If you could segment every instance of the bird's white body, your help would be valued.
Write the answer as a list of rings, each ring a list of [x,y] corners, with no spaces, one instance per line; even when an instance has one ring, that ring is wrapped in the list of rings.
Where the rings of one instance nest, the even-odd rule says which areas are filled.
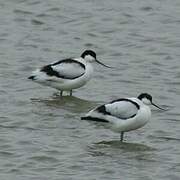
[[[150,120],[151,116],[151,110],[149,106],[147,105],[152,105],[162,110],[165,110],[152,102],[152,97],[150,94],[146,93],[142,93],[136,98],[122,98],[100,106],[92,110],[83,117],[80,118],[83,120],[87,120],[101,122],[105,123],[111,129],[116,132],[121,133],[121,139],[119,140],[123,141],[123,137],[125,131],[126,132],[137,129],[143,126]]]
[[[34,78],[34,82],[40,83],[40,84],[51,87],[57,89],[61,91],[69,91],[73,89],[76,89],[86,84],[91,78],[93,74],[93,67],[90,62],[85,61],[83,58],[78,58],[74,59],[71,59],[74,61],[70,63],[66,63],[66,62],[53,65],[52,63],[51,68],[58,73],[63,75],[63,77],[60,77],[49,75],[44,71],[41,70],[43,69],[38,69],[31,73]],[[83,67],[81,66],[79,65],[83,65]]]
[[[135,116],[131,118],[129,118],[125,120],[119,120],[121,119],[116,120],[113,122],[112,123],[111,129],[116,132],[126,132],[140,128],[143,126],[150,120],[151,116],[151,111],[149,107],[141,102],[137,99],[132,99],[135,101],[140,105],[140,108]],[[137,102],[138,101],[140,102]]]
[[[87,113],[85,117],[90,117],[99,119],[101,122],[101,119],[106,121],[109,123],[106,123],[108,127],[112,129],[115,132],[119,132],[117,133],[124,132],[125,132],[137,129],[143,126],[150,120],[151,116],[151,111],[149,107],[140,100],[137,98],[125,98],[129,100],[131,100],[129,101],[116,101],[112,103],[106,104],[104,105],[106,113],[105,112],[103,113],[98,111],[98,108],[96,108]],[[139,109],[133,104],[130,102],[132,101],[133,102],[137,103],[139,107]]]

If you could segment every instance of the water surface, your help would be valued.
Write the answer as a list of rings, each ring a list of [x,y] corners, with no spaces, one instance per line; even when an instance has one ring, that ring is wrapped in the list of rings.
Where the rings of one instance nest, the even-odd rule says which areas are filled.
[[[180,114],[179,110],[180,104],[180,73],[179,69],[180,65],[180,1],[160,0],[154,0],[147,2],[140,0],[129,0],[125,1],[113,0],[79,0],[75,1],[55,0],[51,1],[33,0],[8,0],[0,2],[0,105],[0,169],[1,179],[6,180],[14,179],[21,180],[30,180],[34,179],[41,180],[80,180],[110,179],[143,180],[170,180],[180,180]],[[139,95],[142,91],[152,94],[155,103],[167,107],[170,111],[162,112],[152,108],[152,120],[143,128],[125,134],[125,143],[119,143],[119,135],[97,124],[79,120],[80,116],[99,104],[110,101],[116,98]],[[61,99],[56,95],[57,91],[51,88],[43,87],[26,79],[35,68],[66,57],[77,57],[86,49],[92,49],[96,51],[99,60],[118,69],[108,69],[94,64],[95,70],[94,77],[86,86],[74,91],[73,97],[65,97]]]

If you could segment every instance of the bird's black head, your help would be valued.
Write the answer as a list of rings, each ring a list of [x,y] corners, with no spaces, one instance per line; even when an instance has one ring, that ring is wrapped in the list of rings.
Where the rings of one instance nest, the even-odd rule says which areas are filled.
[[[150,94],[146,93],[143,93],[139,95],[138,98],[138,99],[143,100],[141,99],[146,99],[150,101],[151,103],[152,101],[152,96]]]
[[[143,93],[139,95],[138,98],[139,99],[145,104],[148,105],[152,105],[162,110],[166,110],[162,108],[152,102],[152,97],[150,94],[146,93]]]
[[[103,66],[107,67],[108,68],[113,68],[111,67],[107,65],[106,65],[98,60],[97,61],[96,54],[94,51],[90,50],[86,50],[81,54],[81,58],[85,59],[85,61],[90,62],[94,62],[94,61],[102,65]]]
[[[85,56],[89,56],[87,55],[94,57],[92,58],[96,59],[96,53],[94,51],[90,50],[85,50],[81,55],[82,58],[85,58]]]

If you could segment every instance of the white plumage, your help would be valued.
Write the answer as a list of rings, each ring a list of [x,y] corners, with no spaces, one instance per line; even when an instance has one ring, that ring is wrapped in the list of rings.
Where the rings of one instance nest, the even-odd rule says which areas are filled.
[[[62,63],[52,66],[51,66],[54,71],[56,71],[63,76],[70,79],[74,79],[81,76],[85,73],[85,69],[81,66],[80,65],[79,63],[81,63],[84,65],[87,63],[83,62],[82,61],[79,57],[79,59],[74,59],[78,62],[80,62],[78,63],[73,62],[71,63]]]
[[[138,109],[137,108],[135,105],[128,101],[116,101],[110,104],[107,104],[105,105],[106,111],[110,113],[111,115],[121,119],[126,119],[133,116],[133,115],[137,114]]]
[[[136,98],[124,98],[116,100],[98,107],[92,110],[83,117],[80,119],[84,120],[97,121],[97,122],[106,123],[107,126],[111,129],[116,132],[121,133],[121,141],[123,141],[123,136],[124,132],[126,132],[137,129],[143,126],[150,120],[151,116],[151,111],[149,106],[150,104],[155,106],[159,108],[160,109],[165,110],[155,105],[152,101],[152,96],[146,93],[142,93]]]

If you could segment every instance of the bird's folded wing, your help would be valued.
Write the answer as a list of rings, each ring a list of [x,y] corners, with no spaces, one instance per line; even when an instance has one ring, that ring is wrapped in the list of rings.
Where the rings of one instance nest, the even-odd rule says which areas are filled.
[[[69,59],[64,59],[66,60],[63,60],[53,64],[45,66],[40,70],[43,71],[48,75],[50,76],[54,76],[58,78],[69,79],[75,79],[81,76],[85,73],[85,66],[81,63],[77,61]]]
[[[114,116],[121,119],[128,119],[133,117],[137,114],[138,110],[138,106],[135,104],[129,101],[121,100],[122,101],[118,101],[111,103],[105,105],[105,109],[108,114],[112,116]]]

